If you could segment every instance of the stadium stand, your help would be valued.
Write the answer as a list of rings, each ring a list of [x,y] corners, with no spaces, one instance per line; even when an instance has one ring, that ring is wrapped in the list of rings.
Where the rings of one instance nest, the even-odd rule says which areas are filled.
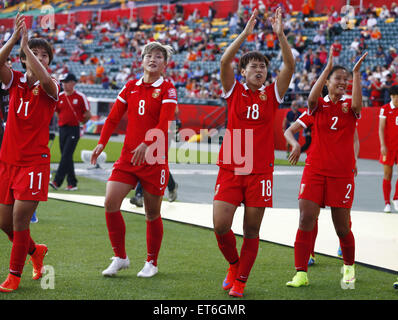
[[[242,50],[261,50],[270,58],[269,81],[275,76],[282,62],[268,19],[273,10],[273,1],[266,2],[267,7],[261,2],[242,0],[239,7],[236,1],[222,1],[230,3],[230,13],[217,13],[209,16],[210,9],[216,6],[217,2],[199,1],[179,1],[179,7],[174,3],[158,5],[153,1],[79,0],[65,2],[57,0],[44,2],[54,7],[55,28],[42,29],[43,1],[35,0],[27,2],[8,1],[8,6],[0,11],[0,21],[10,20],[17,10],[23,10],[27,16],[31,16],[32,35],[44,35],[52,40],[56,55],[50,69],[58,77],[69,70],[81,78],[77,88],[88,96],[98,99],[115,99],[118,91],[128,79],[140,77],[140,52],[143,45],[151,39],[172,44],[176,52],[167,70],[167,75],[177,86],[180,103],[208,105],[224,105],[220,97],[219,73],[219,61],[222,49],[232,41],[244,26],[254,7],[260,10],[256,33]],[[370,7],[356,10],[355,15],[348,18],[336,11],[322,11],[309,16],[299,10],[293,11],[286,0],[284,9],[287,21],[285,30],[296,56],[296,73],[282,107],[288,107],[293,100],[297,100],[302,104],[313,82],[319,74],[330,47],[337,39],[341,45],[340,61],[350,68],[364,49],[370,53],[363,66],[364,102],[371,106],[383,105],[389,99],[385,92],[391,84],[395,82],[398,69],[397,44],[394,34],[398,26],[396,6]],[[1,44],[6,41],[12,30],[3,22],[0,32]],[[14,69],[21,69],[18,59],[18,47],[11,52]],[[129,11],[129,15],[115,18],[114,10],[119,13]],[[150,8],[149,13],[141,15],[138,10],[145,7]],[[3,8],[6,1],[1,1]],[[233,11],[234,4],[238,10]]]

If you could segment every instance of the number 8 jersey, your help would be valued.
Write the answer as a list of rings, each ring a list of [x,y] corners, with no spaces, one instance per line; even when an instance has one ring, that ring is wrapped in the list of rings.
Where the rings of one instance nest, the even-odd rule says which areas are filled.
[[[18,71],[12,70],[12,78],[9,84],[3,84],[3,89],[9,90],[10,101],[9,102],[9,109],[6,127],[0,153],[0,160],[13,165],[22,166],[31,166],[50,163],[50,151],[48,147],[49,135],[49,126],[54,113],[58,98],[57,93],[57,100],[47,94],[42,88],[39,81],[35,83],[30,87],[28,86],[26,75]],[[57,81],[53,79],[57,86],[59,94],[60,87]]]
[[[279,96],[275,82],[267,86],[263,86],[254,92],[246,85],[236,81],[231,89],[228,93],[223,93],[222,97],[226,99],[228,106],[228,121],[226,131],[220,151],[217,164],[224,169],[231,170],[241,174],[272,173],[274,166],[274,120],[277,109],[282,100]]]
[[[306,160],[306,167],[315,173],[331,177],[350,177],[354,175],[355,165],[354,142],[354,135],[356,127],[356,123],[360,116],[353,111],[351,107],[351,100],[344,96],[335,104],[331,100],[328,95],[323,98],[319,97],[317,107],[312,112],[314,119],[314,123],[313,127],[316,134],[313,137],[311,151]]]

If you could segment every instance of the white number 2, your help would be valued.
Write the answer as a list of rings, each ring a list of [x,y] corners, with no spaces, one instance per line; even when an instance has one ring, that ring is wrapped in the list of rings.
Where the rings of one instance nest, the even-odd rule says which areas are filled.
[[[348,191],[345,197],[346,199],[350,199],[350,196],[349,195],[351,191],[352,187],[352,185],[351,184],[347,184],[347,187]]]
[[[332,117],[333,122],[334,121],[331,127],[329,127],[333,130],[337,130],[336,125],[338,121],[338,117]]]

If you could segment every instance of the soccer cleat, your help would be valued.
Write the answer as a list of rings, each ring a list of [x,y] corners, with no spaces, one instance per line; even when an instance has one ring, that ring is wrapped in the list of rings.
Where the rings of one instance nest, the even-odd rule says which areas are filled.
[[[312,255],[311,254],[308,262],[308,266],[311,266],[315,264],[315,257]]]
[[[398,199],[394,199],[396,200],[393,200],[393,204],[395,211],[398,211]]]
[[[102,274],[104,276],[112,276],[114,275],[120,270],[129,268],[130,262],[127,256],[125,257],[127,258],[123,259],[118,257],[113,257],[111,258],[112,262],[108,267],[108,268],[103,271]]]
[[[8,293],[13,291],[17,289],[19,285],[21,278],[12,274],[8,274],[8,276],[6,280],[0,285],[0,292],[4,292]]]
[[[33,214],[32,219],[31,217],[30,223],[37,223],[39,220],[36,215],[36,210]]]
[[[54,190],[58,190],[59,186],[57,185],[55,181],[50,181],[49,184]]]
[[[341,258],[342,258],[343,254],[342,253],[341,247],[340,245],[337,251],[337,256]]]
[[[228,290],[232,288],[233,284],[236,279],[239,267],[239,263],[237,262],[238,263],[230,264],[230,267],[228,268],[228,272],[223,282],[223,284],[222,286],[224,290]]]
[[[388,204],[386,204],[383,211],[385,212],[383,213],[391,213],[391,206],[388,202]]]
[[[144,266],[142,270],[139,273],[138,271],[137,277],[141,277],[148,278],[153,276],[157,274],[158,272],[158,267],[154,265],[152,259],[150,262],[146,261]]]
[[[130,199],[130,203],[136,205],[138,207],[143,207],[143,197],[141,196],[137,196],[137,195],[135,196]]]
[[[393,285],[394,288],[397,289],[398,289],[398,277],[397,280]]]
[[[77,191],[78,189],[78,187],[76,186],[69,185],[64,189],[67,191]]]
[[[177,198],[177,193],[178,185],[176,182],[175,187],[172,191],[169,191],[168,194],[168,201],[170,202],[174,202]]]
[[[293,287],[297,288],[303,286],[308,286],[309,284],[308,278],[307,276],[307,272],[302,271],[298,271],[291,281],[290,281],[285,284],[289,287]]]
[[[46,245],[42,244],[36,244],[36,248],[34,252],[28,262],[31,261],[33,266],[32,277],[33,280],[37,280],[41,278],[42,276],[42,270],[44,257],[47,255],[48,249]]]
[[[231,289],[229,292],[230,297],[231,296],[240,298],[243,297],[243,294],[246,283],[244,282],[238,281],[240,280],[235,280]]]
[[[347,284],[351,284],[355,283],[356,279],[355,278],[355,269],[354,265],[344,265],[343,268],[343,282]]]

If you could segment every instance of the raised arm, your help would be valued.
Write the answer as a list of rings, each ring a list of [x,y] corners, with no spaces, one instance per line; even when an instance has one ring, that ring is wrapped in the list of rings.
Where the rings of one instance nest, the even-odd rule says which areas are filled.
[[[7,86],[10,82],[12,78],[12,72],[6,64],[6,62],[14,46],[20,38],[21,31],[23,27],[24,23],[24,17],[18,13],[15,19],[14,31],[11,37],[4,46],[0,49],[0,82]]]
[[[254,27],[256,23],[257,9],[255,9],[248,22],[244,30],[239,35],[227,48],[221,58],[220,63],[220,73],[221,83],[225,92],[230,91],[235,81],[235,75],[233,65],[233,61],[239,49],[246,39],[253,31]]]
[[[317,80],[311,89],[310,93],[308,97],[308,103],[309,113],[311,114],[313,110],[317,107],[318,99],[321,95],[323,88],[325,85],[327,78],[333,67],[332,49],[330,49],[329,54],[328,61],[326,66]]]
[[[271,19],[272,27],[278,38],[281,50],[283,61],[283,67],[280,72],[277,78],[277,86],[279,97],[283,97],[288,89],[292,77],[295,69],[295,61],[292,52],[291,48],[284,33],[284,28],[282,20],[282,11],[279,6],[276,10],[275,16]]]
[[[28,44],[28,35],[27,28],[24,22],[22,30],[21,49],[25,52],[26,60],[31,70],[39,81],[41,86],[45,92],[56,100],[58,100],[58,88],[56,84],[49,74],[46,69],[41,63],[29,47]]]
[[[353,111],[357,114],[361,113],[362,105],[362,92],[361,81],[360,68],[363,61],[369,53],[365,52],[355,65],[353,69],[353,79],[352,100],[352,105],[351,107]]]

